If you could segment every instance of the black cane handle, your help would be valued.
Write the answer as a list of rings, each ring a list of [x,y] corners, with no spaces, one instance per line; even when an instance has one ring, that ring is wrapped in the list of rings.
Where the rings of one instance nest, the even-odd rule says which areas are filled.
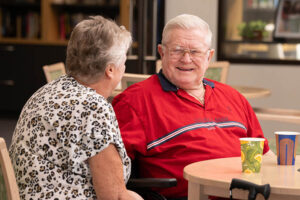
[[[269,184],[262,185],[258,185],[244,180],[238,179],[232,179],[232,181],[230,187],[230,199],[232,199],[232,189],[236,189],[234,188],[247,190],[249,191],[248,200],[255,200],[257,193],[261,193],[264,197],[266,200],[269,198],[270,192],[271,189]]]

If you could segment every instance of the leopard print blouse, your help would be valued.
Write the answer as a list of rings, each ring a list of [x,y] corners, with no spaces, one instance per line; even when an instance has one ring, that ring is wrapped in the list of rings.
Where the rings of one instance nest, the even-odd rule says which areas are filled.
[[[14,168],[20,192],[21,199],[96,199],[96,195],[92,183],[91,173],[88,164],[87,159],[95,155],[104,149],[111,143],[115,145],[122,160],[124,177],[126,183],[129,177],[131,165],[130,160],[124,148],[116,118],[111,104],[94,90],[86,87],[77,82],[74,78],[67,76],[63,76],[58,79],[47,84],[38,90],[26,103],[21,113],[13,135],[12,143],[10,147],[10,154]]]

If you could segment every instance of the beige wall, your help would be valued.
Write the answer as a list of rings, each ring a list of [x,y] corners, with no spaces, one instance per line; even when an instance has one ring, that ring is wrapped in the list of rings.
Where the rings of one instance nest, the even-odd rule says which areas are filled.
[[[288,65],[273,65],[251,64],[232,64],[229,71],[228,84],[237,85],[243,85],[269,88],[272,92],[271,96],[264,98],[250,100],[251,105],[253,106],[293,109],[300,109],[300,66]],[[179,14],[186,13],[198,15],[209,23],[213,32],[215,40],[212,47],[216,48],[217,28],[217,0],[166,0],[166,21]],[[300,131],[300,125],[270,121],[261,121],[261,125],[267,137],[273,137],[273,132],[276,130],[287,130]]]

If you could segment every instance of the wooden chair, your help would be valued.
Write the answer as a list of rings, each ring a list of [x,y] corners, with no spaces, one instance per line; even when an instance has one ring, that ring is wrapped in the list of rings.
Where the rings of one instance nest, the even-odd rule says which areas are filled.
[[[151,75],[142,74],[126,73],[123,76],[123,77],[121,81],[121,89],[122,91],[126,89],[128,87],[133,84],[144,80],[150,77]]]
[[[152,75],[141,74],[129,73],[125,73],[122,78],[121,82],[116,88],[113,92],[109,100],[111,102],[113,97],[117,96],[119,94],[123,91],[128,87],[133,84],[144,80],[150,77]]]
[[[159,72],[162,67],[162,62],[159,58],[156,62],[156,73],[160,73]]]
[[[230,64],[229,62],[225,61],[218,61],[210,64],[206,72],[205,77],[206,78],[212,79],[218,81],[222,83],[226,83],[228,72]],[[160,59],[156,61],[156,73],[158,73],[162,67],[162,62]]]
[[[229,62],[225,61],[216,61],[218,62],[214,62],[210,63],[208,68],[205,74],[205,78],[212,79],[218,81],[222,83],[226,83],[227,79],[228,72],[230,64]]]
[[[62,62],[58,62],[60,63],[56,63],[51,65],[47,65],[43,66],[43,70],[46,77],[47,82],[51,82],[51,81],[56,79],[60,77],[62,75],[66,74],[65,67],[64,63]]]
[[[14,172],[7,148],[6,144],[4,139],[0,137],[0,199],[6,200],[18,200],[20,199],[19,194],[19,192]]]

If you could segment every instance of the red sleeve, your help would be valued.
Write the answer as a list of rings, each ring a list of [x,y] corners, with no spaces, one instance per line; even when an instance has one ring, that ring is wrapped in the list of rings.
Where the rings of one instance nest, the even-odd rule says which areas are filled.
[[[245,98],[245,103],[247,116],[248,124],[247,131],[248,129],[248,136],[251,137],[265,138],[263,153],[264,154],[269,151],[269,147],[267,138],[264,137],[264,135],[262,129],[254,111],[248,101]]]
[[[126,102],[126,95],[122,94],[116,97],[115,97],[113,101],[113,105],[119,125],[121,133],[122,138],[127,152],[129,156],[132,160],[136,157],[137,154],[141,154],[145,155],[146,153],[146,138],[144,128],[141,121],[140,122],[139,113],[132,108],[129,103]]]

